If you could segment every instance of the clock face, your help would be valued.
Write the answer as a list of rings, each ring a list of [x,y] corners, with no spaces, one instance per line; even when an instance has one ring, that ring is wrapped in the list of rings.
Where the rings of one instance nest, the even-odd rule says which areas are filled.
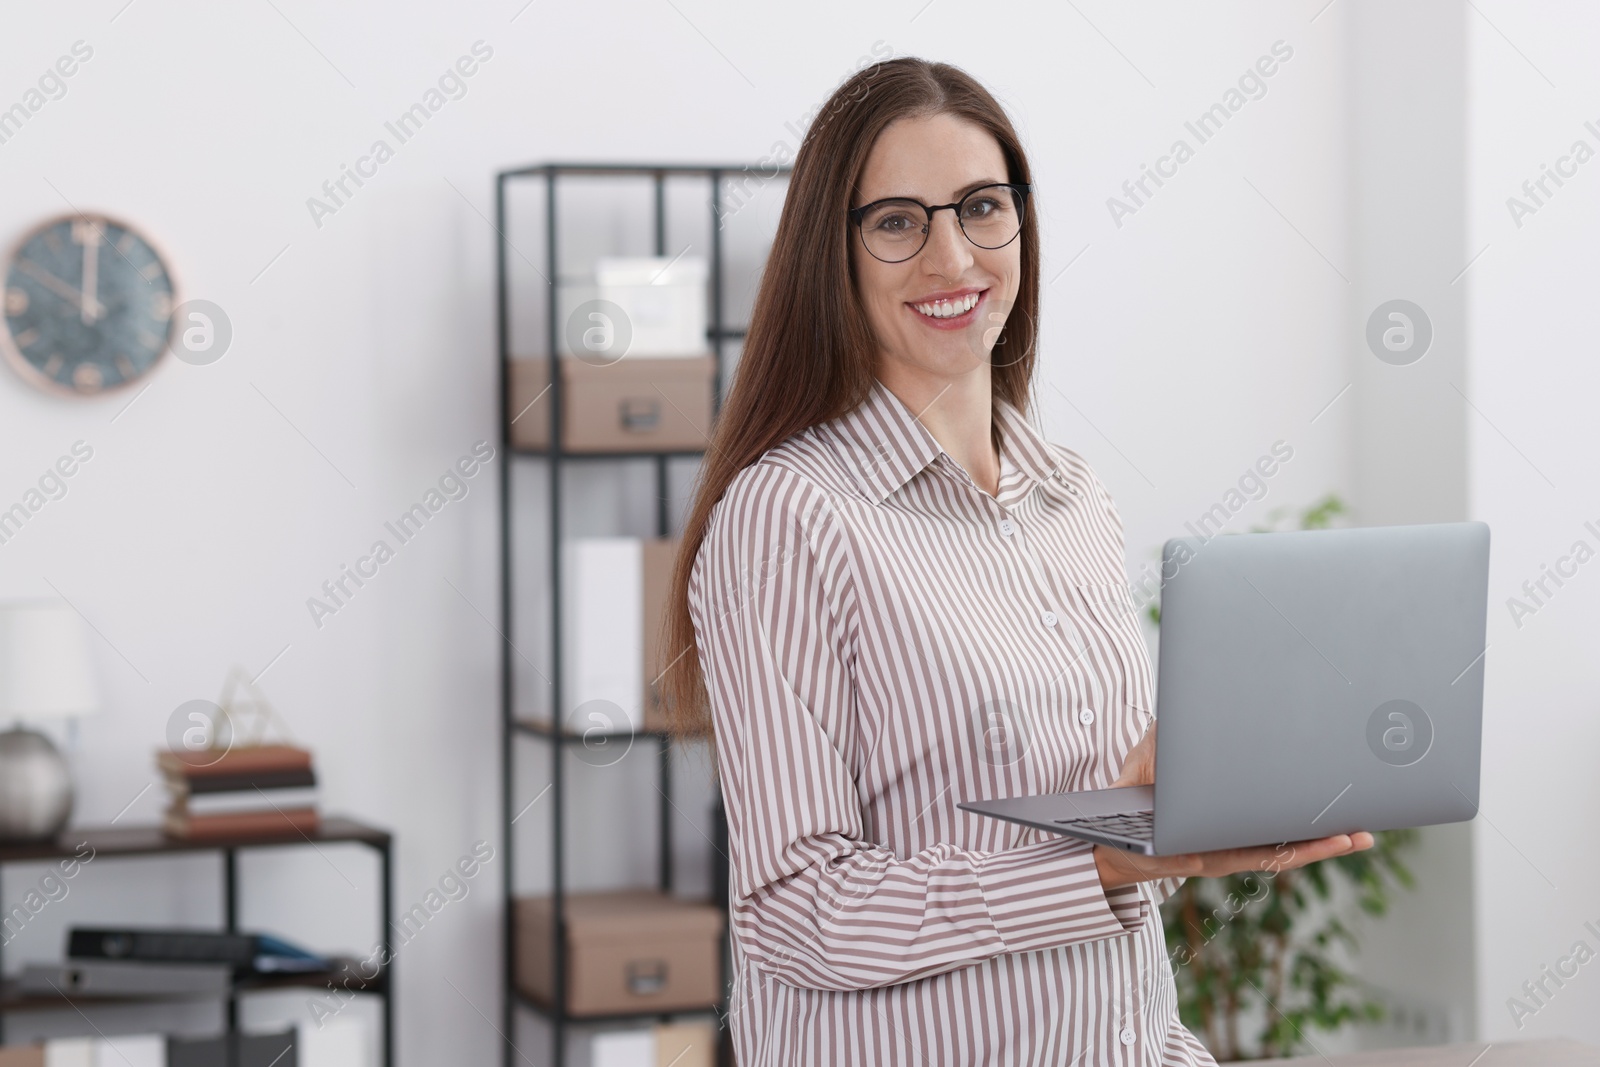
[[[49,221],[26,236],[5,265],[3,313],[0,348],[26,378],[48,389],[80,395],[95,394],[134,382],[150,370],[168,345],[175,288],[167,266],[148,241],[126,225],[103,216],[77,215]]]

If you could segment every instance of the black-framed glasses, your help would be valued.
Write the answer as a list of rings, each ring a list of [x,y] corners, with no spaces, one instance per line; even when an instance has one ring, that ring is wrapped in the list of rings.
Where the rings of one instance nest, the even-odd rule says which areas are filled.
[[[911,198],[888,198],[850,209],[849,217],[858,227],[867,251],[879,260],[890,263],[904,262],[918,254],[926,243],[935,211],[948,208],[953,210],[963,234],[976,246],[987,249],[1001,248],[1013,241],[1021,231],[1030,183],[995,183],[973,189],[955,203],[929,206]]]

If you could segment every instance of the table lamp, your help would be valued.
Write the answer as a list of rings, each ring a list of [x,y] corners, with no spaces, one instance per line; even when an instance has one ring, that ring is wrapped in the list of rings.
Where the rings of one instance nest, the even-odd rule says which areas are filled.
[[[98,703],[85,628],[76,611],[63,600],[0,601],[0,722],[12,721],[17,724],[0,734],[0,840],[32,840],[52,838],[64,828],[73,807],[73,789],[67,762],[49,738],[22,725],[27,722],[93,713]]]

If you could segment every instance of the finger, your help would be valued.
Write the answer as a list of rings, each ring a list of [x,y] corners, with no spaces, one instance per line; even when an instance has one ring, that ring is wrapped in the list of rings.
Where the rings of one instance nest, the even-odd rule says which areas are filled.
[[[1261,846],[1196,853],[1146,857],[1140,854],[1116,852],[1117,859],[1142,875],[1158,877],[1188,874],[1197,863],[1204,870],[1234,873],[1250,869],[1261,871],[1278,871],[1297,868],[1327,859],[1372,847],[1376,840],[1370,832],[1359,832],[1287,843],[1277,846]]]
[[[1334,835],[1324,838],[1282,843],[1277,846],[1250,847],[1191,854],[1173,859],[1181,861],[1199,860],[1207,870],[1235,873],[1249,869],[1271,872],[1293,869],[1371,847],[1375,840],[1369,832],[1361,831],[1352,834]]]
[[[1340,834],[1321,839],[1299,843],[1298,853],[1288,866],[1297,867],[1362,850],[1371,846],[1371,835],[1364,832],[1353,834]]]
[[[1364,850],[1371,847],[1375,844],[1375,838],[1370,832],[1362,831],[1358,831],[1347,834],[1338,835],[1322,840],[1338,848],[1341,854]]]
[[[1289,842],[1278,845],[1235,849],[1209,854],[1221,858],[1241,869],[1246,866],[1265,871],[1292,869],[1339,855],[1351,850],[1349,835],[1336,835],[1326,838]]]

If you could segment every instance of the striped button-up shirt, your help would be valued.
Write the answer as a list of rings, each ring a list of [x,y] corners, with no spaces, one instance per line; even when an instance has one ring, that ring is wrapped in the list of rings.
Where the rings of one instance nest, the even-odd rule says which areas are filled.
[[[1001,440],[998,494],[984,492],[894,394],[880,383],[854,411],[790,436],[739,473],[714,507],[689,580],[690,607],[710,699],[729,831],[733,985],[728,1018],[740,1067],[1214,1064],[1214,1059],[1179,1020],[1158,906],[1181,882],[1171,878],[1104,890],[1088,843],[959,810],[960,801],[1108,787],[1152,718],[1152,670],[1124,579],[1122,522],[1106,489],[1077,453],[1046,441],[1012,404],[994,399]]]

